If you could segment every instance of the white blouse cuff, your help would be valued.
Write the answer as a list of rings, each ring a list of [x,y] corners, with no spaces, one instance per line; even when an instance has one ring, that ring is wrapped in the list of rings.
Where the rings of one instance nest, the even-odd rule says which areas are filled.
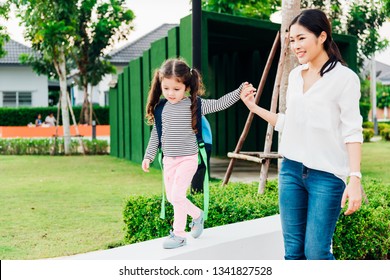
[[[284,124],[285,120],[285,115],[281,113],[278,113],[277,116],[278,116],[275,126],[275,130],[279,132],[283,131]]]

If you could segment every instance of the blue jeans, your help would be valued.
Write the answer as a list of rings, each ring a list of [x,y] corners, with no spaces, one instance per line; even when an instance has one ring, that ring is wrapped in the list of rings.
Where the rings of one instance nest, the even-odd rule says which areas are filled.
[[[345,184],[343,180],[330,173],[312,169],[306,167],[301,163],[284,158],[282,162],[279,177],[279,197],[280,213],[285,249],[285,259],[312,260],[317,260],[334,259],[331,249],[332,239],[337,221],[341,210],[341,201],[343,192],[345,188]]]

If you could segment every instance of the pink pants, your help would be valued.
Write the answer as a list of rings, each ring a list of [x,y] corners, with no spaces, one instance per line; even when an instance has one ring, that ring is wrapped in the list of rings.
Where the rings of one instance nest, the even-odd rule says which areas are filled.
[[[164,172],[164,180],[167,198],[168,201],[173,205],[174,213],[173,231],[176,236],[186,237],[185,229],[187,220],[187,214],[193,218],[198,218],[200,215],[200,209],[187,199],[187,191],[191,183],[192,179],[198,168],[198,154],[189,156],[173,157],[164,156],[163,160]]]

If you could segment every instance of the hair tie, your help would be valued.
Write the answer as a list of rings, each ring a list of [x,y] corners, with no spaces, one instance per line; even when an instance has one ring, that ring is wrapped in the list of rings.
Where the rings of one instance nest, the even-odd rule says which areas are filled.
[[[190,68],[190,72],[192,76],[193,73],[193,68]]]

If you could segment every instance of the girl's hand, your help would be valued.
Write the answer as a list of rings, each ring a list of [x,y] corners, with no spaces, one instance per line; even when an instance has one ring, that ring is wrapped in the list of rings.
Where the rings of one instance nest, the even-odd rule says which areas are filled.
[[[149,172],[150,162],[150,160],[148,159],[144,159],[142,163],[142,168],[144,172]]]
[[[245,105],[251,110],[256,106],[255,99],[254,97],[256,93],[256,89],[254,88],[252,84],[250,84],[247,82],[245,82],[241,91],[240,96]]]
[[[348,208],[344,213],[345,215],[349,215],[354,213],[356,211],[361,207],[362,200],[361,183],[360,179],[354,176],[351,176],[350,180],[345,190],[344,191],[341,203],[341,205],[342,209],[345,205],[347,199],[349,200],[348,204]]]

